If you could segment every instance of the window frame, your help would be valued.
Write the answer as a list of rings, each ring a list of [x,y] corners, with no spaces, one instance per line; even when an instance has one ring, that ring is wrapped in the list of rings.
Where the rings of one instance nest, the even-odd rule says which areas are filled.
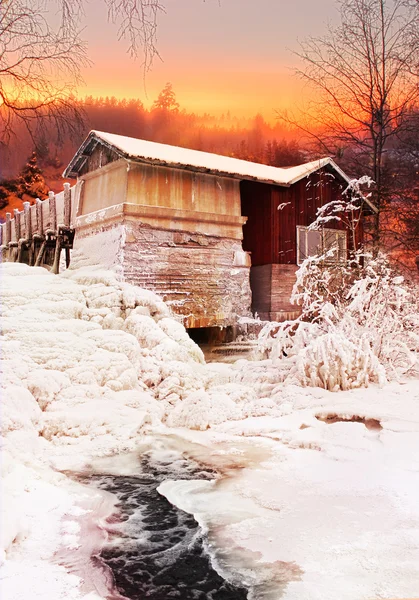
[[[308,226],[302,226],[298,225],[296,228],[296,234],[297,264],[299,267],[308,256],[301,258],[300,256],[301,242],[300,235],[305,234],[305,248],[308,248],[308,233],[312,231],[316,231],[320,234],[321,252],[323,255],[326,250],[325,246],[326,236],[332,234],[336,236],[335,240],[337,244],[338,250],[334,257],[331,257],[324,262],[331,264],[337,264],[346,261],[348,248],[347,230],[336,229],[323,227],[318,229],[310,230]],[[340,249],[339,239],[343,240],[342,251]]]

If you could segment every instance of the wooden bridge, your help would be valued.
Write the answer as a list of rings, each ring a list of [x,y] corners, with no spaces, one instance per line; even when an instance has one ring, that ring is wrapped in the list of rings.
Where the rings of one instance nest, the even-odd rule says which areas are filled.
[[[0,237],[1,257],[3,261],[25,263],[31,266],[42,266],[49,267],[54,274],[59,272],[61,252],[65,251],[65,257],[67,268],[70,263],[70,251],[73,246],[74,235],[75,205],[75,187],[71,188],[69,183],[65,183],[63,192],[56,195],[49,191],[49,197],[43,201],[38,198],[33,206],[28,202],[23,203],[24,211],[14,210],[14,219],[10,213],[6,213],[6,221],[0,225]]]

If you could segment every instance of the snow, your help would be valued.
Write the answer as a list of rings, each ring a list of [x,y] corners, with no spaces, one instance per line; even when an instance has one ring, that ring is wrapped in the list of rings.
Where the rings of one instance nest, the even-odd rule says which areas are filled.
[[[201,481],[167,481],[158,488],[172,503],[194,515],[207,531],[217,560],[226,561],[221,550],[248,557],[234,566],[235,576],[260,586],[262,580],[273,582],[276,592],[284,586],[282,598],[289,600],[312,599],[342,599],[415,597],[419,584],[419,513],[417,505],[419,486],[419,446],[417,440],[419,387],[416,381],[402,386],[395,384],[388,387],[385,394],[377,388],[334,394],[323,392],[318,399],[295,389],[293,395],[283,397],[292,403],[288,415],[225,423],[216,431],[251,441],[256,447],[264,440],[270,440],[271,455],[252,468],[244,468],[215,486]],[[368,430],[364,424],[345,421],[329,424],[317,419],[315,415],[336,413],[349,420],[356,406],[357,414],[380,417],[383,430]],[[366,409],[359,410],[362,401]]]
[[[407,374],[419,376],[419,309],[417,289],[408,286],[400,276],[396,276],[385,257],[379,255],[375,258],[364,255],[365,263],[354,268],[350,263],[328,263],[324,257],[309,257],[299,269],[291,300],[301,305],[301,315],[295,322],[267,323],[260,335],[260,341],[282,373],[282,381],[288,383],[292,381],[304,386],[317,386],[333,391],[362,387],[367,387],[371,381],[382,386],[388,381],[399,379]]]
[[[80,268],[55,276],[43,269],[8,263],[1,265],[2,365],[1,465],[2,487],[0,554],[2,598],[93,600],[107,596],[104,574],[87,569],[89,554],[100,550],[102,524],[112,506],[111,499],[96,495],[71,479],[66,470],[79,470],[101,460],[130,455],[133,462],[142,444],[177,438],[187,454],[222,472],[223,477],[215,481],[165,481],[159,490],[182,509],[193,513],[208,535],[208,548],[218,569],[234,580],[247,582],[255,598],[277,598],[279,593],[284,600],[352,600],[415,596],[419,587],[419,380],[400,375],[398,381],[332,393],[319,387],[301,387],[296,378],[284,382],[283,368],[275,358],[250,362],[242,359],[233,364],[205,364],[201,350],[195,345],[158,296],[121,282],[115,273],[99,268]]]
[[[264,182],[287,186],[294,183],[327,165],[331,165],[334,170],[349,184],[350,180],[334,162],[331,158],[324,158],[293,167],[281,168],[264,165],[230,157],[153,142],[99,131],[91,131],[81,148],[94,136],[117,149],[125,156],[129,158],[146,160],[152,163],[162,164],[176,167],[197,169],[222,175],[228,175],[245,179],[252,179]],[[77,153],[66,170],[64,176],[72,173],[73,164],[78,154]]]

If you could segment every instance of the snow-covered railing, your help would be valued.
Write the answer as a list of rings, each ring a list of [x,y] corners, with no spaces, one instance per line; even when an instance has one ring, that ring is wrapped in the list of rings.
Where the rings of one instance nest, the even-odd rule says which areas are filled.
[[[22,262],[35,266],[46,265],[52,266],[52,271],[58,273],[61,249],[65,249],[67,266],[70,261],[70,250],[72,246],[74,235],[74,230],[73,226],[76,212],[76,198],[75,187],[71,188],[69,183],[65,183],[63,191],[57,194],[50,192],[48,198],[43,201],[37,198],[35,204],[31,206],[29,202],[23,202],[24,211],[14,210],[14,218],[10,213],[6,213],[6,222],[0,225],[0,236],[1,254],[3,261]]]

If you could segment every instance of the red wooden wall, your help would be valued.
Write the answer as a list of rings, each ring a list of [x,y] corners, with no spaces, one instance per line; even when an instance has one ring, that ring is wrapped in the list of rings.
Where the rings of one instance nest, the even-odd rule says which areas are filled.
[[[266,184],[245,181],[241,182],[241,189],[242,215],[247,216],[248,220],[243,229],[244,234],[243,245],[244,249],[251,252],[253,266],[258,266],[266,264],[296,264],[297,260],[296,233],[297,226],[307,226],[315,220],[317,209],[321,206],[331,201],[340,199],[345,186],[337,181],[333,175],[324,170],[315,173],[301,180],[288,188]],[[327,226],[336,229],[345,229],[339,221],[333,221]],[[351,241],[348,235],[348,247],[351,248]],[[362,236],[363,231],[359,230],[358,237]],[[279,205],[285,205],[282,209],[278,210]]]

